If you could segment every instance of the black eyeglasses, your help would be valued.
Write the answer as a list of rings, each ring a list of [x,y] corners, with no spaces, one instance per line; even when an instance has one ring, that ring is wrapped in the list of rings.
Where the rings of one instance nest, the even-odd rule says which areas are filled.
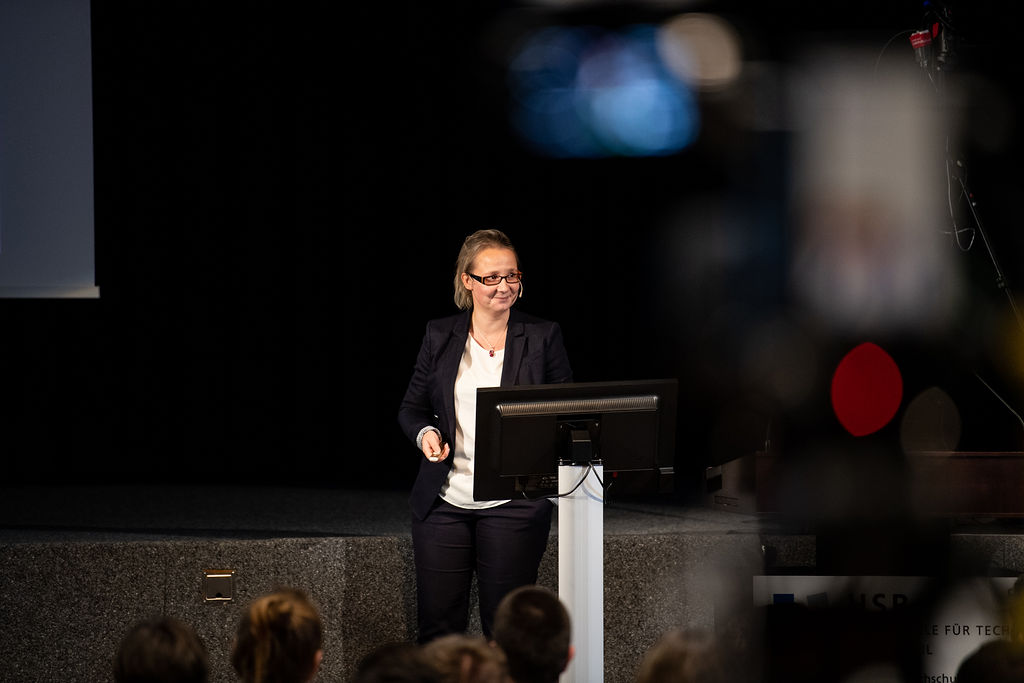
[[[504,279],[507,284],[516,284],[521,281],[522,273],[519,271],[515,271],[505,276],[497,275],[492,275],[480,276],[469,273],[467,273],[470,277],[487,286],[494,286],[499,284]]]

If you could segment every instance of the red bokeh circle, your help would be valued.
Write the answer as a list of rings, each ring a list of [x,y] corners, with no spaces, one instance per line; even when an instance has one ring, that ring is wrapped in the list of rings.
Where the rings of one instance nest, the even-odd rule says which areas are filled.
[[[844,356],[836,368],[831,385],[831,401],[836,417],[845,429],[854,436],[865,436],[880,430],[889,423],[896,414],[902,398],[903,385],[902,376],[896,363],[890,355],[875,343],[866,342],[857,346]]]

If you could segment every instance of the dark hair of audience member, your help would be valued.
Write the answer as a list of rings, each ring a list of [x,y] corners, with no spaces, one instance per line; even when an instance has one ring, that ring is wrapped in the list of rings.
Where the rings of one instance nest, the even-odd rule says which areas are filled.
[[[132,627],[120,645],[114,661],[113,671],[115,683],[206,683],[208,674],[208,658],[204,645],[192,628],[179,620],[170,617],[141,621]]]
[[[319,613],[303,592],[291,589],[282,589],[252,601],[241,618],[230,662],[244,683],[305,683],[315,676],[322,657],[322,626]]]
[[[568,664],[570,657],[571,627],[569,614],[554,592],[538,586],[525,586],[514,590],[505,596],[496,610],[493,632],[494,641],[505,653],[511,678],[517,683],[555,683]]]
[[[482,637],[473,637],[461,634],[451,634],[436,639],[422,646],[426,661],[437,673],[439,683],[504,683],[507,673],[505,656],[500,649],[491,645]]]
[[[960,664],[955,679],[957,683],[1019,683],[1024,680],[1024,643],[1006,640],[994,640],[981,645]]]
[[[664,634],[645,654],[638,669],[636,679],[636,683],[719,683],[726,680],[726,676],[718,649],[712,636],[702,631],[674,629]]]
[[[379,646],[360,660],[351,683],[440,683],[439,675],[428,662],[421,648],[413,642],[392,642]]]

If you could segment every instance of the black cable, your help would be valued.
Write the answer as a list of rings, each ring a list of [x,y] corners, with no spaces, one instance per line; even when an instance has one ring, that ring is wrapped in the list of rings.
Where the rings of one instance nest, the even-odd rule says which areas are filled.
[[[590,473],[594,471],[593,467],[593,463],[588,463],[587,470],[573,488],[569,492],[550,495],[548,498],[556,498],[567,497],[573,494],[583,483],[586,480]]]
[[[593,463],[588,463],[588,469],[570,491],[563,493],[546,494],[536,497],[532,497],[528,495],[525,489],[521,492],[523,499],[530,500],[534,500],[558,498],[567,497],[573,494],[583,483],[593,470]]]

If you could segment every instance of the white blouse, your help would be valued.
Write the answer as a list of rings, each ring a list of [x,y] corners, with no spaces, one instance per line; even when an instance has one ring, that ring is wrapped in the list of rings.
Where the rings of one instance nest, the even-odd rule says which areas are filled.
[[[476,388],[500,386],[505,350],[496,350],[492,358],[489,349],[483,348],[469,333],[455,383],[455,395],[456,431],[452,468],[440,492],[441,497],[447,502],[460,508],[479,509],[495,507],[509,501],[474,501],[473,496],[473,474],[475,450],[476,406]]]

